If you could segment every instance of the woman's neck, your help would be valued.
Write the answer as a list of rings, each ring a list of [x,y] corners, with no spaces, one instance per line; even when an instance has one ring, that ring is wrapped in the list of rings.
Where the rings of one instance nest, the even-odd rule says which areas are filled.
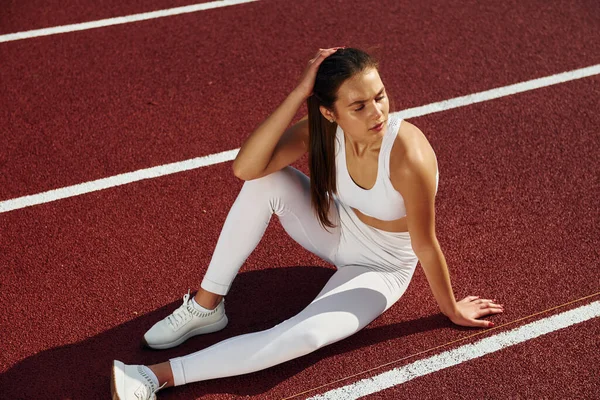
[[[384,134],[378,132],[378,133],[370,135],[366,137],[356,138],[349,135],[345,133],[345,139],[348,144],[353,155],[360,158],[371,152],[379,152]]]

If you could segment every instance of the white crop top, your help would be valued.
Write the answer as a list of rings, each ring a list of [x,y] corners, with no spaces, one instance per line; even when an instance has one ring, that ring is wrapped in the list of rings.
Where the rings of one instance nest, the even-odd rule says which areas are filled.
[[[402,119],[396,115],[389,113],[387,128],[382,141],[378,159],[377,177],[374,186],[367,190],[357,185],[351,177],[347,169],[345,145],[345,138],[343,130],[338,126],[336,132],[336,153],[335,157],[337,190],[337,197],[342,202],[366,215],[385,221],[396,220],[405,216],[406,212],[403,198],[393,186],[390,179],[390,154],[398,132]]]

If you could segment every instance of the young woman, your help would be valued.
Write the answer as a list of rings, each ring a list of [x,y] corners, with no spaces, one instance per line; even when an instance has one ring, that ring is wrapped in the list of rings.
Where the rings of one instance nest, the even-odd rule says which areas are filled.
[[[307,66],[298,85],[275,111],[246,140],[233,164],[234,174],[246,182],[229,212],[201,287],[192,300],[187,293],[182,305],[169,316],[155,324],[144,336],[145,343],[151,348],[162,349],[177,346],[192,336],[224,329],[227,323],[223,299],[239,269],[260,240],[273,213],[277,215],[286,232],[302,246],[338,268],[316,298],[300,313],[268,330],[234,337],[197,352],[152,366],[126,365],[115,359],[112,372],[113,399],[154,399],[156,391],[164,387],[258,371],[306,354],[356,333],[393,305],[405,292],[419,260],[440,310],[457,325],[489,328],[493,323],[478,318],[503,311],[503,306],[492,300],[470,296],[460,301],[455,300],[446,263],[435,234],[434,205],[438,176],[436,156],[423,133],[415,126],[389,113],[388,98],[375,61],[366,53],[352,48],[320,49]],[[307,152],[309,156],[310,178],[289,166]],[[305,100],[308,106],[308,116],[289,128],[292,118]]]

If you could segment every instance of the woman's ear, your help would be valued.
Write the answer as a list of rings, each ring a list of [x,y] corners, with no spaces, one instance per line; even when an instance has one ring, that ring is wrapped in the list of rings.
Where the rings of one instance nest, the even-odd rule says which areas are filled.
[[[331,122],[335,122],[335,117],[332,111],[331,111],[323,106],[319,106],[319,109],[324,118],[330,121]]]

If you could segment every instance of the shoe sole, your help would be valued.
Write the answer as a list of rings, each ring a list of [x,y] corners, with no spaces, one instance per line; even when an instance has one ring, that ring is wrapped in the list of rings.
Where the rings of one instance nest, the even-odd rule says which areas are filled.
[[[124,372],[124,363],[121,362],[114,359],[113,363],[113,367],[111,373],[111,396],[112,400],[121,400],[117,392],[117,388],[120,387],[124,389],[124,377],[121,373],[119,377],[119,382],[117,382],[117,376],[114,369],[119,368]]]
[[[173,342],[157,344],[149,344],[144,337],[142,343],[146,346],[153,349],[160,350],[172,348],[177,346],[181,344],[190,338],[194,336],[216,332],[221,330],[225,328],[228,323],[228,319],[225,314],[220,320],[212,324],[200,327],[192,330],[187,333],[183,336]]]

